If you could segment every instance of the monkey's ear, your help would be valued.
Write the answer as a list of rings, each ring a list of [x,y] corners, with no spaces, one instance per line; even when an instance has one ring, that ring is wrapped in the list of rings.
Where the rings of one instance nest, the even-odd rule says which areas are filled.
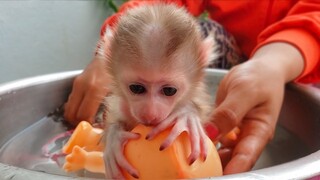
[[[200,62],[201,60],[201,65],[204,67],[206,67],[214,61],[218,56],[216,49],[215,42],[212,36],[208,36],[202,41],[201,48],[201,57]]]
[[[104,37],[103,38],[105,39],[112,38],[114,33],[114,32],[110,26],[106,26],[105,33],[104,32]]]
[[[110,48],[111,40],[113,39],[114,33],[114,32],[110,26],[107,26],[105,30],[105,32],[101,38],[100,39],[97,46],[96,54],[102,57],[108,57],[110,53]]]

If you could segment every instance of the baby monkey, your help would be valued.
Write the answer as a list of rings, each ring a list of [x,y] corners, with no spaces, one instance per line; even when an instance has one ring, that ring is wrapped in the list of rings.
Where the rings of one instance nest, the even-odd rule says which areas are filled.
[[[123,178],[122,170],[126,171],[134,177],[139,178],[139,173],[126,159],[123,154],[125,144],[131,139],[137,139],[140,135],[129,132],[139,123],[153,127],[146,139],[151,139],[167,128],[172,127],[171,132],[158,149],[162,150],[166,148],[185,130],[190,136],[191,152],[187,160],[191,164],[198,158],[206,159],[208,148],[204,140],[206,134],[202,126],[204,122],[208,120],[211,110],[210,98],[206,91],[204,80],[204,70],[212,56],[212,39],[202,39],[197,21],[183,9],[169,4],[157,3],[150,5],[144,5],[130,9],[119,17],[117,25],[113,30],[107,29],[99,47],[98,55],[105,60],[108,74],[113,82],[109,84],[110,94],[106,99],[107,108],[106,147],[104,154],[107,178]]]

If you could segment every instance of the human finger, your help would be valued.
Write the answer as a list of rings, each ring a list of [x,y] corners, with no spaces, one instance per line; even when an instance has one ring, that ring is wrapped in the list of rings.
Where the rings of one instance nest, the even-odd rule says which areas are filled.
[[[243,123],[240,139],[233,150],[231,159],[226,166],[224,170],[224,174],[231,174],[243,172],[250,170],[252,168],[267,144],[273,136],[274,128],[267,121],[256,119],[246,119]]]
[[[95,115],[96,115],[100,105],[103,101],[103,100],[106,95],[106,90],[105,90],[102,88],[92,88],[86,93],[84,97],[78,110],[76,115],[76,119],[80,121],[81,120],[85,120],[91,123],[93,123],[95,119]]]
[[[239,125],[241,121],[248,112],[252,109],[259,104],[263,102],[263,100],[259,97],[253,94],[249,94],[249,92],[239,91],[234,90],[229,92],[229,93],[213,112],[212,116],[211,117],[211,121],[217,128],[220,134],[220,137],[226,134],[232,130],[235,127]]]
[[[82,100],[84,97],[84,93],[80,87],[78,87],[76,79],[74,83],[73,82],[73,87],[71,92],[69,96],[67,101],[64,106],[64,116],[67,121],[72,124],[75,125],[77,124],[77,120],[76,118],[78,109],[80,105]]]

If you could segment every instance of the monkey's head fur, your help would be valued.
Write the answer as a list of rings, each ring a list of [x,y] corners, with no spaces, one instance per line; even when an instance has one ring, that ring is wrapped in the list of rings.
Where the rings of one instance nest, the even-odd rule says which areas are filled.
[[[144,5],[130,9],[125,12],[119,17],[118,22],[115,28],[106,34],[100,45],[99,55],[105,59],[106,65],[106,70],[112,78],[113,82],[110,88],[112,93],[119,96],[122,100],[126,102],[131,115],[138,121],[143,123],[152,125],[160,122],[165,118],[178,106],[184,104],[186,100],[198,93],[198,89],[203,87],[204,69],[209,63],[211,56],[213,43],[210,39],[202,39],[199,26],[195,18],[184,9],[171,4],[161,3],[156,3],[151,5]]]

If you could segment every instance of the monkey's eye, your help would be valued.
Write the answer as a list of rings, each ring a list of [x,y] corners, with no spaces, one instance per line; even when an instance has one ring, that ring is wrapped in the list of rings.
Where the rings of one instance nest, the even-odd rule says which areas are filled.
[[[144,86],[137,84],[131,84],[133,85],[129,85],[129,88],[132,93],[137,94],[141,94],[146,92],[146,88]]]
[[[164,87],[162,90],[163,94],[167,96],[173,96],[175,93],[176,95],[177,89],[173,87]]]

